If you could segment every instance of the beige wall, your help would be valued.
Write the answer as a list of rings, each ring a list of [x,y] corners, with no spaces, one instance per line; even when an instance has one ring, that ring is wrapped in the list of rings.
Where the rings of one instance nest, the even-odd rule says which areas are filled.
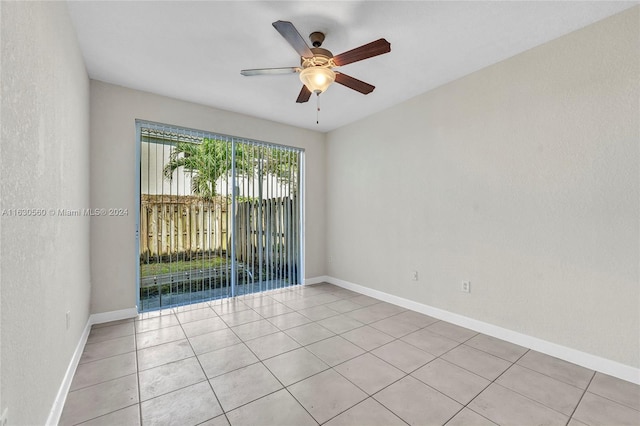
[[[90,284],[89,263],[89,217],[54,217],[48,209],[80,209],[89,207],[89,82],[65,2],[1,2],[1,82],[0,209],[36,208],[48,210],[46,217],[0,217],[0,237],[1,303],[0,410],[8,409],[9,425],[42,425],[46,421],[70,361],[89,317]],[[71,311],[70,329],[66,329],[66,311]]]
[[[135,271],[137,255],[135,247],[135,211],[137,204],[135,182],[136,153],[135,118],[304,148],[306,164],[306,216],[305,277],[316,277],[324,274],[325,238],[324,206],[325,202],[325,155],[324,134],[181,101],[92,80],[91,85],[91,207],[96,208],[127,208],[130,216],[118,218],[93,218],[91,224],[91,260],[92,292],[91,313],[100,313],[135,307],[136,299]]]
[[[475,73],[327,135],[327,275],[406,298],[635,367],[640,367],[639,189],[640,49],[639,7],[610,18]],[[473,292],[466,294],[460,291],[461,280],[471,280]],[[419,282],[410,281],[412,270],[419,270]]]

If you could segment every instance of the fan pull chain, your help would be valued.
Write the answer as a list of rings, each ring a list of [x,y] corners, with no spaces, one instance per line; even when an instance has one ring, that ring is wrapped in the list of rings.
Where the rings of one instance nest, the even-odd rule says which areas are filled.
[[[317,112],[317,117],[316,124],[319,124],[319,116],[320,108],[319,97],[320,93],[318,91],[317,96],[317,109],[316,114]]]

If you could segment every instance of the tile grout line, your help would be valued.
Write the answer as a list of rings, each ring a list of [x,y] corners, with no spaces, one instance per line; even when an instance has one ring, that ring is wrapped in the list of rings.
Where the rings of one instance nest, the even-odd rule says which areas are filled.
[[[263,360],[259,360],[267,370],[283,387],[283,388],[273,392],[269,394],[270,395],[281,390],[285,390],[296,402],[317,424],[321,424],[317,420],[298,399],[293,395],[289,389],[289,387],[295,384],[307,379],[313,375],[306,378],[302,379],[287,386],[270,370],[266,364],[264,364]],[[327,369],[320,372],[313,374],[316,375],[329,370]],[[261,399],[268,395],[266,395],[257,399]],[[305,349],[304,346],[300,348]]]
[[[328,368],[331,369],[357,388],[361,390],[367,397],[361,401],[359,401],[355,404],[336,414],[325,422],[322,424],[325,424],[342,414],[370,398],[374,399],[379,404],[403,422],[408,423],[400,417],[392,410],[376,399],[374,396],[389,387],[410,375],[412,373],[408,373],[389,363],[385,360],[372,353],[372,351],[386,345],[396,341],[402,337],[396,337],[388,334],[374,327],[371,327],[371,324],[393,317],[402,313],[407,312],[407,310],[405,310],[392,315],[370,323],[364,323],[362,325],[335,335],[310,344],[314,344],[327,339],[338,336],[342,338],[364,351],[364,353],[354,356]],[[385,386],[372,394],[370,394],[334,368],[367,354],[369,354],[395,369],[403,373],[403,376]],[[369,326],[370,327],[379,332],[393,338],[393,340],[369,350],[361,347],[342,336],[343,334]],[[339,315],[345,315],[350,312],[364,308],[358,308],[353,310],[341,313]],[[432,361],[426,363],[421,365],[411,372],[418,370]],[[429,324],[413,332],[418,331],[432,324]],[[318,325],[323,326],[317,321],[313,321]],[[366,308],[374,305],[374,304],[363,307]],[[322,371],[311,376],[309,377],[322,373]],[[308,379],[308,378],[300,380],[301,381]],[[442,393],[434,389],[438,392],[442,394]],[[443,394],[445,396],[449,398],[449,397]]]
[[[135,374],[137,380],[137,353],[136,355],[136,372],[122,376],[117,377],[106,380],[101,381],[87,386],[69,391],[68,394],[102,384],[110,382]],[[77,425],[96,419],[100,418],[135,405],[136,404],[131,404],[106,413],[101,414],[97,416],[86,419],[77,424]],[[98,343],[107,342],[113,339],[130,336],[126,335],[122,336],[115,337],[98,342],[93,343]],[[131,353],[131,351],[122,354],[106,357],[95,360],[95,361],[99,361],[105,359],[111,358],[115,356]],[[134,348],[135,346],[135,325],[136,324],[132,323],[134,330]],[[128,322],[116,324],[112,325],[114,326],[125,324]],[[103,327],[99,327],[96,329],[106,328],[111,326],[104,326]],[[86,362],[88,363],[83,364],[90,364],[90,362]],[[64,406],[63,411],[64,413]],[[75,373],[74,376],[75,379]]]
[[[295,397],[291,392],[288,387],[291,386],[295,384],[325,372],[329,370],[332,370],[351,383],[359,389],[361,389],[367,396],[365,400],[371,397],[373,397],[367,393],[367,392],[363,390],[350,380],[342,375],[334,368],[335,366],[332,366],[328,365],[329,368],[324,370],[320,372],[318,372],[308,377],[302,379],[297,382],[290,384],[292,385],[286,386],[284,385],[277,376],[274,375],[268,367],[264,364],[264,360],[260,359],[251,349],[247,344],[248,348],[265,368],[274,376],[283,387],[298,403],[317,423],[319,423],[311,413],[309,413],[307,409]],[[300,345],[300,347],[275,355],[272,357],[266,358],[268,359],[275,358],[273,357],[279,356],[285,353],[291,352],[295,350],[303,348],[316,357],[318,356],[305,347],[307,346]],[[328,331],[330,331],[335,334],[334,335],[309,344],[314,344],[327,339],[335,337],[341,335],[336,333],[331,330]],[[364,400],[358,402],[352,406],[351,406],[347,408],[343,411],[335,415],[337,416],[359,404],[364,401]],[[245,405],[272,394],[282,389],[278,389],[278,390],[263,396],[247,403],[243,405]],[[360,354],[356,356],[342,362],[338,364],[336,364],[336,366],[342,364],[363,355],[364,354]],[[310,319],[311,322],[307,324],[315,324],[318,325],[322,327],[318,322]],[[284,330],[276,326],[279,330],[279,332],[283,332],[286,335],[291,338],[286,332],[286,330]],[[299,310],[294,309],[293,311],[294,312],[304,316],[304,314],[300,314]],[[264,337],[273,334],[277,333],[278,332],[274,332],[260,337]],[[302,324],[300,325],[295,327],[291,327],[291,328],[295,328],[297,327],[306,325],[306,324]],[[268,322],[272,324],[267,318],[263,317],[263,319],[267,320]],[[356,328],[360,328],[365,326],[368,324],[364,324],[361,326]],[[242,338],[241,340],[246,346],[246,343]],[[332,302],[326,302],[329,303],[333,303],[338,301],[334,301]],[[285,304],[285,306],[290,307],[288,308],[293,309],[289,306]],[[332,316],[333,317],[337,316],[342,314],[339,313],[338,315]],[[319,305],[315,305],[318,306],[324,306],[321,304]],[[369,352],[365,350],[365,354]],[[241,408],[237,406],[234,410],[238,408]],[[352,330],[348,330],[344,332],[347,332]],[[297,344],[301,344],[300,343],[296,341]],[[331,419],[326,420],[330,422]],[[253,339],[249,339],[249,341],[251,340],[255,340]],[[363,350],[365,349],[363,348],[359,348]],[[303,309],[308,309],[306,308],[300,308]],[[260,338],[259,336],[255,339]],[[386,363],[383,359],[382,361]],[[283,314],[281,315],[285,315],[287,314]],[[352,342],[349,343],[353,344]],[[371,306],[373,305],[368,305]],[[238,370],[233,370],[236,371]],[[333,418],[336,416],[332,417]]]
[[[463,345],[468,341],[482,333],[477,333],[462,342],[456,342],[459,344],[439,355],[436,355],[427,351],[425,351],[413,345],[409,342],[402,340],[402,338],[419,331],[427,328],[432,325],[443,321],[436,321],[436,322],[429,324],[425,326],[420,329],[395,339],[394,341],[399,340],[435,357],[435,358],[411,371],[410,373],[407,373],[405,377],[410,376],[430,388],[449,399],[463,406],[457,411],[445,422],[445,424],[452,419],[457,415],[463,410],[467,408],[474,412],[476,411],[471,410],[468,406],[472,401],[492,384],[497,378],[501,376],[504,372],[502,373],[481,390],[475,397],[465,404],[463,404],[437,389],[430,385],[417,378],[412,375],[413,373],[431,363],[436,360],[440,359],[468,372],[483,379],[489,380],[479,375],[478,374],[456,364],[448,361],[440,357],[446,354]],[[448,337],[434,332],[434,334],[454,341],[456,341]],[[385,389],[384,388],[379,391],[375,393],[378,393]],[[510,365],[505,371],[511,368]],[[388,407],[384,407],[391,411]],[[489,355],[496,356],[494,355],[490,354],[486,353]],[[495,357],[501,359],[503,358],[497,357]],[[487,418],[485,417],[481,415],[483,418]],[[476,414],[480,415],[481,414],[477,413]],[[389,342],[388,344],[393,342]],[[485,353],[487,352],[481,351]],[[371,354],[375,356],[375,354]],[[514,362],[512,365],[516,363]]]
[[[258,360],[258,361],[280,384],[282,388],[262,396],[254,400],[248,402],[238,407],[235,407],[232,411],[238,409],[243,406],[251,403],[280,391],[280,390],[284,390],[297,402],[300,407],[307,412],[310,417],[318,424],[320,424],[311,413],[307,409],[291,392],[284,384],[268,367],[264,362],[264,360],[260,359],[254,351],[246,344],[245,340],[236,334],[234,330],[232,330],[240,340]],[[281,332],[298,343],[297,341],[290,336],[283,330],[273,324],[265,317],[262,318],[268,322],[268,323],[273,325]],[[303,347],[305,346],[300,345],[300,347],[278,354],[266,359],[270,359],[295,350],[302,348],[307,349]],[[258,338],[267,336],[278,333],[276,332],[261,336],[256,338]],[[299,381],[306,380],[306,378]],[[297,312],[295,309],[293,312]],[[254,339],[248,339],[249,341]],[[260,313],[257,314],[262,316]],[[327,371],[326,369],[322,371]],[[315,374],[321,374],[320,373]]]
[[[589,387],[594,379],[597,373],[598,372],[594,371],[588,383],[574,408],[569,416],[567,423],[568,426],[568,424],[573,418],[578,407],[582,401],[587,392]]]
[[[468,406],[476,399],[494,383],[499,386],[502,386],[495,382],[503,375],[509,370],[523,357],[530,351],[528,350],[525,352],[514,361],[511,364],[511,365],[507,368],[481,390],[481,391],[465,404],[463,408],[466,408],[479,415],[484,418],[488,419],[490,421],[495,423],[494,421],[477,412]],[[520,395],[532,401],[537,402],[523,395]],[[546,407],[544,404],[540,404],[545,407],[550,409],[550,407]],[[510,390],[512,389],[506,388]]]
[[[365,354],[369,354],[375,357],[396,369],[402,372],[405,375],[380,389],[371,395],[367,394],[368,395],[367,399],[372,398],[378,403],[401,420],[406,423],[408,423],[400,417],[391,409],[375,398],[375,395],[380,393],[394,384],[410,376],[414,379],[418,381],[443,396],[463,406],[460,410],[459,410],[449,419],[447,421],[456,416],[460,411],[466,407],[466,405],[460,403],[454,399],[428,384],[423,382],[412,375],[413,373],[429,364],[437,359],[441,358],[429,352],[415,346],[410,343],[401,339],[404,337],[427,328],[431,325],[441,321],[436,321],[414,331],[399,337],[395,337],[373,327],[376,330],[395,339],[375,348],[368,351],[362,347],[361,349],[365,350]],[[407,372],[391,364],[385,360],[379,357],[377,354],[373,353],[374,350],[392,343],[397,341],[400,341],[409,345],[431,356],[435,356],[435,358],[425,363],[420,365],[414,369],[407,373]],[[339,364],[335,364],[337,365],[330,368],[334,369],[337,366],[345,363],[358,357],[354,357]],[[348,378],[343,376],[347,380],[366,393],[366,392]],[[451,349],[452,350],[457,347],[464,343],[459,343],[458,345]],[[368,323],[363,326],[371,326],[372,323]],[[335,370],[339,375],[340,371]],[[442,337],[447,337],[445,336],[438,335]],[[362,354],[358,356],[365,355]],[[450,351],[444,352],[446,353]],[[341,413],[337,414],[340,415]]]
[[[638,406],[639,408],[635,408],[628,405],[618,400],[615,400],[597,393],[593,391],[588,390],[587,386],[587,391],[593,395],[606,400],[610,402],[621,406],[635,411],[638,412],[638,413],[640,417],[640,405]],[[596,375],[599,372],[595,371]],[[589,386],[591,383],[590,381]]]
[[[230,424],[227,416],[225,411],[222,407],[222,405],[210,381],[194,348],[193,347],[191,342],[184,329],[183,324],[178,316],[177,319],[182,331],[185,335],[185,337],[204,376],[204,381],[206,381],[213,393],[220,408],[228,423]],[[216,318],[219,318],[219,316],[211,306],[208,307],[214,312]],[[203,383],[201,382],[193,384],[180,388],[183,389],[196,384]],[[214,419],[220,416],[215,416],[211,418],[204,421],[205,422]],[[223,322],[225,321],[221,319]]]
[[[137,333],[136,325],[134,319],[134,345],[136,356],[135,355],[136,363],[136,376],[138,395],[138,419],[141,426],[142,424],[142,401],[141,397],[140,372],[140,368],[138,356]]]
[[[545,373],[517,363],[525,356],[525,355],[533,350],[528,348],[527,351],[520,356],[517,360],[513,362],[511,366],[497,377],[494,382],[514,366],[516,366],[541,375],[545,377],[559,382],[563,384],[583,391],[581,396],[572,411],[570,415],[559,411],[554,408],[532,398],[506,386],[496,383],[496,385],[501,386],[510,391],[541,405],[546,408],[564,416],[569,416],[568,422],[570,421],[578,406],[588,389],[597,372],[592,370],[592,375],[588,383],[584,389],[549,375]],[[615,403],[616,401],[609,400]]]
[[[404,422],[408,424],[406,421],[397,415],[394,411],[387,407],[381,402],[377,400],[374,396],[396,383],[404,379],[411,374],[403,371],[394,366],[392,366],[400,371],[404,374],[403,376],[385,386],[372,394],[370,394],[366,391],[353,382],[348,378],[340,373],[339,371],[335,370],[335,366],[331,367],[329,368],[335,371],[335,372],[355,386],[367,395],[367,396],[364,400],[360,401],[353,405],[338,413],[334,416],[327,420],[328,423],[331,420],[363,402],[370,398],[374,399],[378,403],[397,417]],[[343,364],[358,357],[354,357],[340,364],[335,365],[337,366]],[[363,354],[358,356],[365,355]],[[383,362],[387,361],[382,360]]]
[[[518,365],[518,366],[527,370],[541,375],[553,380],[555,380],[565,385],[567,385],[580,390],[584,389],[580,387],[575,385],[576,384],[569,383],[561,379],[549,375],[544,372],[539,371],[525,365],[519,364]],[[588,370],[591,371],[595,376],[596,371],[594,370]],[[528,352],[527,353],[534,350],[530,349],[526,351]],[[591,381],[591,379],[590,379],[588,385],[587,383],[587,387],[588,387]]]
[[[289,394],[309,415],[314,421],[319,424],[313,416],[308,411],[295,397],[276,375],[270,370],[266,364],[264,364],[264,360],[260,359],[257,355],[246,343],[246,341],[237,334],[230,326],[229,328],[240,341],[258,360],[258,362],[252,363],[250,364],[219,375],[214,377],[219,377],[225,374],[227,374],[258,363],[262,365],[278,382],[282,387],[282,388],[276,390],[268,393],[245,403],[226,412],[220,403],[220,405],[227,420],[230,424],[227,413],[238,409],[242,407],[264,398],[282,390],[286,390]],[[290,337],[285,332],[274,325],[274,327],[278,328],[277,332],[267,334],[263,336],[256,337],[255,339],[271,335],[276,333],[281,332]],[[304,347],[300,345],[300,348],[296,348],[273,356],[266,359],[270,359],[275,357]],[[248,307],[262,317],[262,320],[265,320],[273,325],[268,319],[256,311],[252,307]],[[247,324],[254,322],[261,321],[261,320],[257,320],[246,323]],[[211,387],[213,388],[209,379],[208,379]],[[237,326],[244,325],[245,324],[240,324]],[[248,339],[249,341],[254,339]],[[306,380],[306,378],[301,380]]]

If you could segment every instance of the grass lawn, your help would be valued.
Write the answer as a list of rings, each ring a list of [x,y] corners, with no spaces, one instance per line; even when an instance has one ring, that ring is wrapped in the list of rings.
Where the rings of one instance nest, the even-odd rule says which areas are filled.
[[[140,270],[141,277],[157,275],[194,270],[200,270],[227,264],[227,258],[222,257],[213,257],[209,259],[201,259],[189,261],[177,261],[165,263],[141,263]]]

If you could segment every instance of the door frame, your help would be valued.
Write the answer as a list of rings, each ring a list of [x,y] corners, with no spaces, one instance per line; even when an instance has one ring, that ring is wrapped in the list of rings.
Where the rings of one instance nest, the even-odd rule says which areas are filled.
[[[141,145],[142,127],[149,127],[159,129],[173,129],[190,133],[228,138],[231,142],[232,162],[232,175],[234,181],[232,185],[231,220],[228,226],[232,226],[231,257],[232,266],[235,264],[236,245],[235,240],[237,232],[235,232],[236,222],[236,209],[237,187],[235,183],[236,176],[235,169],[235,144],[239,142],[297,151],[299,155],[298,173],[299,177],[298,184],[298,207],[300,216],[298,238],[299,248],[298,252],[299,260],[297,278],[298,283],[292,285],[304,285],[305,275],[305,231],[306,227],[305,200],[306,195],[305,168],[305,152],[304,148],[290,146],[235,136],[231,136],[213,132],[189,128],[184,126],[172,125],[139,119],[135,119],[135,202],[136,206],[135,217],[135,251],[136,309],[141,313],[140,284],[141,273],[140,268],[140,257],[141,197],[141,186],[142,160]],[[234,265],[231,269],[231,297],[236,297],[237,272]],[[163,309],[162,305],[157,309]]]

